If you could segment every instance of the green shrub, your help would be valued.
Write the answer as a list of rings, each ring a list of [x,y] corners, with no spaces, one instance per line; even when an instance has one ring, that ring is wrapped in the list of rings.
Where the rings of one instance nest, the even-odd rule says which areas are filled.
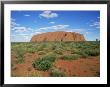
[[[39,55],[43,55],[47,53],[43,51],[39,51],[38,53]]]
[[[40,58],[33,62],[33,64],[32,64],[34,68],[36,68],[40,70],[44,70],[43,71],[47,70],[51,68],[53,64],[51,64],[55,61],[56,57],[57,56],[50,54],[52,55],[47,54],[49,55],[46,55]]]
[[[78,54],[83,56],[82,57],[94,56],[98,56],[100,54],[100,50],[99,49],[95,49],[89,48],[88,49],[78,50],[74,53]]]
[[[84,51],[87,55],[92,56],[98,56],[100,54],[100,50],[96,49],[89,49],[91,50],[87,49]]]
[[[37,51],[42,51],[46,46],[46,44],[44,43],[39,43],[38,48],[37,46]]]
[[[45,48],[42,50],[46,52],[50,51],[51,48]]]
[[[51,50],[55,50],[57,46],[55,45],[54,44],[51,48]]]
[[[19,57],[18,59],[17,57],[16,63],[19,64],[24,62],[24,59]]]
[[[71,51],[73,49],[69,46],[66,46],[61,49],[68,51]]]
[[[25,49],[22,48],[18,48],[16,51],[16,57],[17,61],[15,62],[19,63],[23,63],[24,60],[23,59],[25,53]]]
[[[57,49],[53,51],[57,54],[63,55],[61,54],[63,54],[63,50],[60,48]]]
[[[45,71],[51,68],[52,66],[52,62],[49,61],[44,59],[39,59],[35,61],[34,61],[32,65],[33,65],[33,67],[39,70],[41,70]]]
[[[55,77],[64,77],[66,75],[64,73],[57,69],[55,69],[51,71],[50,76]]]
[[[27,52],[31,53],[35,53],[36,51],[36,49],[31,47],[32,48],[28,48],[27,51]]]
[[[84,58],[88,57],[88,54],[84,52],[86,51],[82,50],[84,51],[78,50],[76,51],[75,52],[75,53],[80,55]]]
[[[56,56],[54,55],[47,55],[42,58],[51,62],[54,62],[56,60]]]
[[[70,55],[65,55],[61,57],[61,59],[66,60],[74,60],[80,58],[81,56],[77,54],[72,54]]]
[[[71,50],[71,54],[76,54],[80,51],[78,49],[72,48]]]
[[[87,58],[88,56],[89,55],[84,52],[83,52],[79,54],[84,58]]]

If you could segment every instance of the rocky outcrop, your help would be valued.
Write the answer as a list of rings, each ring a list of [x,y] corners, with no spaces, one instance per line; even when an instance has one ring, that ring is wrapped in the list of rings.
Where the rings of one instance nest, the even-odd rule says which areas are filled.
[[[64,32],[60,31],[62,32],[58,31],[60,32],[52,32],[44,33],[36,35],[35,35],[31,38],[31,42],[35,42],[44,41],[85,41],[85,39],[83,35],[78,33],[72,32]]]

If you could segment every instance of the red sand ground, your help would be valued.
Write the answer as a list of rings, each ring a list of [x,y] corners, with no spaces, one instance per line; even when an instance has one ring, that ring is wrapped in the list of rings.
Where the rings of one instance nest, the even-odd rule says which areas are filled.
[[[100,76],[100,60],[99,56],[95,57],[85,58],[80,58],[76,60],[69,61],[65,60],[60,60],[62,59],[57,60],[54,62],[54,66],[62,71],[67,75],[65,76],[71,77],[75,77],[73,76],[80,77],[93,77]],[[36,76],[49,77],[49,75],[50,71],[43,71],[35,70],[32,66],[32,61],[33,61],[37,58],[38,58],[39,55],[36,53],[26,53],[24,56],[24,63],[20,64],[16,64],[16,55],[12,53],[12,65],[13,63],[12,69],[12,73],[11,71],[12,76],[22,77],[29,76],[34,76],[32,77]]]

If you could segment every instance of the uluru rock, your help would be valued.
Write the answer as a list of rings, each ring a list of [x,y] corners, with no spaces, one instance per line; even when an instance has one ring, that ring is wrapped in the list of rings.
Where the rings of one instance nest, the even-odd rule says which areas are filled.
[[[83,35],[75,32],[67,32],[60,31],[56,32],[51,32],[34,35],[31,39],[31,42],[35,42],[46,41],[85,41],[85,39]]]

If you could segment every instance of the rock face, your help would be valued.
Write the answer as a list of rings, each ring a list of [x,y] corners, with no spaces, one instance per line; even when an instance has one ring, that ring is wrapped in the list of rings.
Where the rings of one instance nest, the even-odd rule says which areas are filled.
[[[31,38],[31,42],[35,42],[46,41],[85,41],[85,39],[83,35],[78,33],[72,32],[66,32],[60,31],[62,32],[58,31],[60,32],[52,32],[44,33],[36,35],[35,35]]]

